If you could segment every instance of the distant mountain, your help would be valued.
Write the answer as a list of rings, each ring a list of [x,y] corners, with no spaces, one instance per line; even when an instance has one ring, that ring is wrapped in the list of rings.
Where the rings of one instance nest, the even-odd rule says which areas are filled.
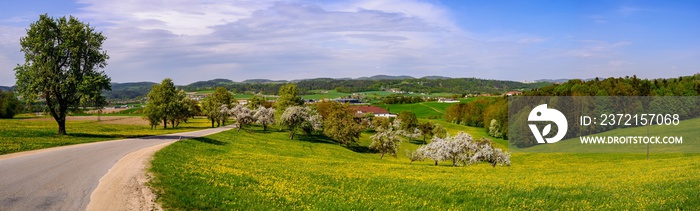
[[[0,90],[4,91],[13,90],[14,86],[12,87],[4,86],[0,86]]]
[[[289,83],[293,83],[297,85],[301,94],[307,94],[312,90],[335,90],[339,92],[349,93],[369,91],[378,91],[393,88],[408,92],[423,93],[436,93],[440,92],[461,94],[474,93],[484,93],[505,92],[511,90],[528,90],[541,87],[553,83],[551,82],[530,83],[470,78],[452,78],[440,76],[427,76],[419,78],[403,75],[397,76],[379,75],[368,77],[363,77],[355,79],[345,78],[320,78],[292,80],[249,79],[238,83],[228,79],[216,79],[196,82],[186,85],[177,87],[188,92],[212,90],[218,87],[223,87],[235,93],[253,93],[276,94],[282,85]],[[136,83],[112,83],[113,91],[108,91],[103,93],[108,100],[123,99],[140,99],[146,96],[155,82],[140,82]],[[561,79],[564,83],[567,79]]]
[[[403,75],[399,76],[380,75],[379,75],[374,75],[376,76],[366,77],[361,77],[354,80],[394,80],[411,79],[415,79],[414,77],[410,76]]]
[[[285,83],[289,81],[283,80],[278,80],[260,79],[250,79],[240,82],[243,83]]]
[[[267,83],[272,82],[272,80],[266,79],[247,79],[249,80],[245,80],[240,83]]]
[[[535,80],[535,82],[539,82],[554,83],[564,83],[570,80],[571,79],[541,79],[539,80]]]
[[[151,82],[132,82],[130,83],[111,83],[112,91],[105,91],[102,93],[108,100],[112,100],[119,99],[119,100],[134,99],[144,97],[151,91],[152,86],[157,83]]]
[[[426,76],[419,78],[422,79],[433,80],[442,79],[451,79],[450,77],[438,76]]]

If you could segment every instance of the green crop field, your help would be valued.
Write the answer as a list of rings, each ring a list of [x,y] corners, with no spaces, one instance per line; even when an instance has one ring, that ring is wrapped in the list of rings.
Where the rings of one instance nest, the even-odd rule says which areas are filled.
[[[206,119],[192,119],[188,121],[190,123],[182,123],[179,128],[171,129],[163,129],[160,127],[153,129],[145,125],[134,124],[134,122],[143,121],[140,117],[132,117],[116,118],[112,117],[111,120],[104,120],[100,122],[94,121],[84,121],[80,120],[72,121],[68,121],[66,125],[69,135],[64,136],[56,135],[57,131],[57,123],[51,119],[27,118],[5,119],[0,119],[0,154],[4,154],[67,145],[118,139],[175,133],[189,131],[206,128],[210,124],[207,124]]]
[[[313,90],[309,92],[315,93],[313,94],[303,95],[302,98],[305,99],[311,99],[315,100],[326,99],[330,99],[343,98],[352,95],[351,93],[344,93],[338,92],[334,90]]]
[[[150,185],[155,189],[165,209],[182,210],[475,210],[486,207],[497,210],[530,209],[541,210],[646,210],[697,209],[700,203],[700,154],[660,154],[647,161],[644,154],[600,154],[524,153],[512,154],[512,166],[494,168],[486,163],[463,167],[451,167],[446,161],[435,167],[430,161],[411,163],[401,152],[398,158],[386,157],[380,160],[378,153],[368,153],[360,147],[349,149],[317,136],[300,136],[295,140],[287,140],[287,132],[263,131],[256,126],[251,133],[230,131],[206,137],[181,141],[167,147],[156,153],[151,170],[156,176]],[[399,150],[414,149],[418,146],[404,141]],[[469,128],[453,124],[445,126],[452,131]],[[360,143],[366,147],[369,134],[364,134]],[[483,131],[481,127],[474,131]]]
[[[426,102],[407,104],[386,104],[380,103],[374,104],[390,111],[389,112],[398,114],[402,111],[407,110],[415,113],[418,118],[442,119],[444,117],[444,113],[447,107],[456,103],[441,103],[434,101]]]

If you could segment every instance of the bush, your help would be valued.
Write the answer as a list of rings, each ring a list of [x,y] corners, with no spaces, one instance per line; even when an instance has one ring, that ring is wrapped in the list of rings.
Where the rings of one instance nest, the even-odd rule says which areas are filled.
[[[8,91],[4,92],[0,90],[0,118],[13,118],[15,114],[19,112],[20,105],[19,101],[12,91]]]

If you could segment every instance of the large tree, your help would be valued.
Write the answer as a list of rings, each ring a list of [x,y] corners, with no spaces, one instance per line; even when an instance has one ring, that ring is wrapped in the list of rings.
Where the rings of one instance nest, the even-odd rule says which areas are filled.
[[[356,144],[364,128],[364,127],[355,121],[355,115],[348,107],[348,105],[332,101],[323,101],[315,104],[319,114],[323,117],[323,134],[339,142],[339,144],[348,146]]]
[[[72,16],[68,18],[64,17],[55,19],[45,14],[40,16],[38,21],[32,23],[27,31],[27,36],[20,38],[21,51],[25,56],[25,63],[15,68],[15,75],[17,79],[16,90],[26,99],[34,99],[40,97],[46,100],[47,109],[58,124],[58,134],[65,135],[66,131],[65,125],[67,111],[78,109],[81,102],[90,101],[84,99],[96,99],[95,95],[99,95],[102,90],[111,90],[110,79],[101,69],[107,65],[108,55],[102,49],[102,45],[106,38],[100,32],[96,32],[94,28]]]
[[[162,121],[165,129],[170,121],[173,128],[182,118],[186,118],[187,105],[185,101],[185,93],[177,89],[170,78],[165,78],[162,83],[153,85],[151,90],[148,94],[147,98],[148,100],[145,111],[146,116],[145,117],[150,120],[152,127],[155,120]]]

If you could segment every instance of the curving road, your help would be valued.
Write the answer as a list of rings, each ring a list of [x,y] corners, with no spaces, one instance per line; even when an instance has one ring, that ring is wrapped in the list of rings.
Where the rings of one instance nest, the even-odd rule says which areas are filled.
[[[0,210],[85,210],[90,200],[91,193],[95,190],[100,180],[117,161],[129,153],[144,148],[164,143],[176,141],[182,139],[205,136],[231,129],[231,127],[222,127],[190,132],[166,135],[92,143],[53,148],[27,152],[23,152],[0,156]]]

